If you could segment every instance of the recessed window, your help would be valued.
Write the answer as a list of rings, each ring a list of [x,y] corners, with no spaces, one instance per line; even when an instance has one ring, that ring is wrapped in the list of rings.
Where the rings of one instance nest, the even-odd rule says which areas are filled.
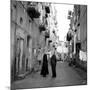
[[[13,7],[16,9],[16,5],[14,3]]]
[[[30,36],[28,34],[27,39],[27,47],[29,47]]]
[[[29,24],[31,21],[32,20],[29,20]]]
[[[23,18],[21,16],[20,18],[20,24],[24,23],[23,22]]]

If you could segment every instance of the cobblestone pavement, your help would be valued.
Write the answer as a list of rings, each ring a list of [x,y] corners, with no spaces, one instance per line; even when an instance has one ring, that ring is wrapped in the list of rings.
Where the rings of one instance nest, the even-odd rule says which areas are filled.
[[[81,70],[76,68],[76,69],[72,67],[69,67],[67,63],[68,62],[62,62],[58,61],[57,64],[57,69],[56,67],[57,72],[56,70],[57,74],[57,77],[53,79],[51,76],[51,69],[49,64],[49,74],[48,76],[44,78],[41,76],[40,77],[40,72],[33,73],[27,76],[25,79],[16,81],[13,83],[12,84],[12,90],[17,89],[15,88],[22,89],[37,88],[47,87],[51,87],[64,86],[80,85],[85,85],[87,84],[86,80],[86,76],[88,76],[85,74],[87,73]]]

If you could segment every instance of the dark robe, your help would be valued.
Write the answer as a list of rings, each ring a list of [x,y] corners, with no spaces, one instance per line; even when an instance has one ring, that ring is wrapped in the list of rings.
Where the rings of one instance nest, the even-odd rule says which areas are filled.
[[[43,60],[41,71],[41,75],[45,76],[44,77],[48,74],[49,74],[48,67],[47,55],[45,54],[44,53]]]
[[[56,77],[56,56],[54,55],[52,55],[51,60],[51,65],[52,73],[52,77]]]

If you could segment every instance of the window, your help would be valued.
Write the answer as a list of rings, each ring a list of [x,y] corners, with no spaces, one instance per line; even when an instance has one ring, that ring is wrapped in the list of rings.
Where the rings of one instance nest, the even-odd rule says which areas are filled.
[[[30,36],[28,34],[27,39],[27,47],[29,47]]]
[[[20,18],[20,24],[24,23],[23,22],[23,18],[21,16]]]

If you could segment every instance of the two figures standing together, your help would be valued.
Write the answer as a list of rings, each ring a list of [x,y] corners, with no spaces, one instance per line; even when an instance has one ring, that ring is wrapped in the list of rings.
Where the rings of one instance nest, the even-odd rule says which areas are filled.
[[[41,72],[40,74],[44,77],[47,77],[45,76],[49,74],[48,65],[47,53],[44,53],[43,57],[43,61],[42,65]],[[52,78],[55,78],[56,76],[56,59],[55,50],[54,52],[50,59],[50,63],[52,72]]]

